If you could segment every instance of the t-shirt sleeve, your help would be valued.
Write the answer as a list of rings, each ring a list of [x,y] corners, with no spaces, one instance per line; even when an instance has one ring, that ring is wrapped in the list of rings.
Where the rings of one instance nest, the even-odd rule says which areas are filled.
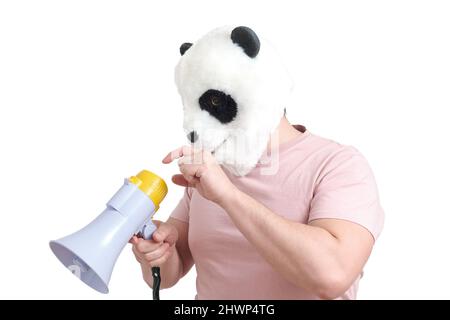
[[[189,213],[190,203],[192,192],[191,188],[186,187],[183,196],[180,200],[178,204],[172,212],[170,216],[172,218],[188,223],[189,221]]]
[[[341,219],[356,223],[364,227],[377,239],[381,232],[384,222],[384,213],[380,203],[376,182],[368,163],[364,157],[355,149],[351,147],[344,147],[329,159],[323,167],[318,177],[310,207],[309,222],[318,219],[326,218]]]

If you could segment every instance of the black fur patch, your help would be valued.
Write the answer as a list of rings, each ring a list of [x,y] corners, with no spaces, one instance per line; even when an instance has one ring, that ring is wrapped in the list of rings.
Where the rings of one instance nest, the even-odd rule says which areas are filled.
[[[184,55],[184,53],[194,44],[190,43],[184,43],[180,46],[179,51],[180,49],[180,54],[183,55]]]
[[[199,100],[200,108],[208,112],[212,116],[224,124],[231,122],[235,118],[237,114],[237,105],[233,98],[229,95],[221,91],[217,90],[210,89],[203,93]]]
[[[243,48],[244,52],[251,58],[255,58],[259,52],[260,48],[260,43],[259,39],[256,34],[253,30],[245,26],[241,26],[234,29],[231,34],[231,38],[233,42]]]

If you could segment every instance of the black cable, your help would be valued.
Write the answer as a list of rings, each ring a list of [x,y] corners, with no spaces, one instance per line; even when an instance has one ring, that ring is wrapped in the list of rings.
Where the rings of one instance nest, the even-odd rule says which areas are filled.
[[[160,269],[159,267],[152,267],[153,285],[153,300],[160,300],[159,294],[160,286],[161,282]]]

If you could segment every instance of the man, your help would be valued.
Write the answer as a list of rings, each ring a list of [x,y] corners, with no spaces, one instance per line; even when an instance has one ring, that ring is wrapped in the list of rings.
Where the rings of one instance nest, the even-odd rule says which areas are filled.
[[[134,253],[142,268],[144,279],[152,286],[151,266],[161,267],[162,288],[171,287],[195,265],[197,272],[197,299],[354,299],[363,268],[382,229],[384,216],[379,201],[375,180],[367,162],[356,149],[316,136],[301,126],[292,126],[283,113],[279,100],[288,86],[282,85],[284,77],[274,57],[251,29],[245,27],[216,29],[194,44],[182,45],[182,56],[176,74],[178,88],[185,104],[185,125],[191,145],[174,150],[162,160],[165,164],[177,160],[180,173],[173,176],[172,182],[185,188],[184,196],[166,223],[159,222],[152,240],[132,239]],[[228,68],[216,71],[217,78],[205,82],[201,72],[209,72],[223,50],[227,51],[221,59],[239,64],[239,68]],[[228,151],[225,147],[235,146],[244,143],[246,152]],[[269,150],[269,162],[260,162],[264,150]],[[217,140],[204,126],[215,129]],[[192,82],[196,85],[195,89],[184,87]],[[274,77],[262,77],[269,70]],[[276,161],[276,171],[270,171]]]

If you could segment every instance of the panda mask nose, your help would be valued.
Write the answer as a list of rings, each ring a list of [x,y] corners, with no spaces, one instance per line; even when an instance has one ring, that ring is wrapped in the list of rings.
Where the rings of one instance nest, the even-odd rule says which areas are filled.
[[[198,135],[196,131],[191,131],[191,132],[187,134],[187,136],[188,140],[192,143],[195,143],[198,139]]]

